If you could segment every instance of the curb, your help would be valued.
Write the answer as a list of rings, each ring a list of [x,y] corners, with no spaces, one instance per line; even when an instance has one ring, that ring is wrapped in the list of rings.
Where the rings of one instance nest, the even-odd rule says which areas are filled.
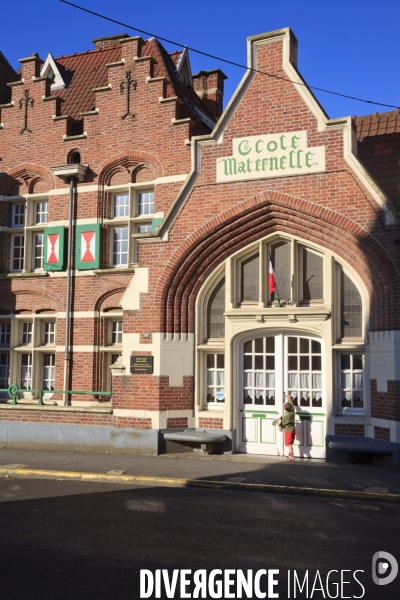
[[[128,475],[110,475],[99,473],[76,472],[52,470],[26,469],[14,469],[0,468],[0,477],[20,477],[44,479],[59,479],[79,481],[133,484],[178,487],[197,488],[234,491],[245,491],[263,493],[272,493],[318,497],[350,499],[373,501],[380,501],[396,503],[400,503],[400,494],[364,492],[352,490],[287,486],[268,484],[257,484],[212,480],[194,480],[181,478],[159,477]]]

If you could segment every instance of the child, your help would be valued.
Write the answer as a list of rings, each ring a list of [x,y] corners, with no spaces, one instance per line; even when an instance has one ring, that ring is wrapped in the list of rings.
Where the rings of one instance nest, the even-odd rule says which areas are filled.
[[[293,403],[291,395],[287,395],[286,398],[287,401],[284,405],[285,413],[281,421],[283,429],[284,435],[285,446],[289,447],[288,448],[288,455],[285,460],[294,460],[293,444],[295,437],[295,412]]]

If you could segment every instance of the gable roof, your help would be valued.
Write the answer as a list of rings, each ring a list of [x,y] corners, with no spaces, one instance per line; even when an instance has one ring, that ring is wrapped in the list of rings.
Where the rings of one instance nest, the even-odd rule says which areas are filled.
[[[400,154],[400,110],[391,112],[377,113],[355,118],[357,129],[357,141],[358,157],[360,161],[377,183],[391,200],[400,208],[400,170],[399,166]]]
[[[61,107],[61,115],[68,115],[74,119],[78,120],[82,119],[81,113],[95,109],[95,97],[94,88],[102,87],[108,85],[108,69],[105,64],[120,61],[122,52],[122,47],[117,38],[115,44],[107,47],[68,56],[61,56],[53,61],[66,84],[63,89],[52,89],[51,94],[59,96],[64,100]],[[190,117],[204,127],[204,133],[208,133],[214,126],[215,120],[205,105],[192,88],[181,81],[177,69],[181,60],[185,55],[185,51],[176,51],[170,55],[154,37],[144,41],[141,52],[142,57],[151,55],[155,60],[154,69],[154,77],[165,76],[168,81],[166,96],[171,97],[176,96],[184,101],[180,106],[180,118]]]
[[[68,56],[62,56],[56,59],[56,64],[61,66],[69,71],[69,81],[67,87],[59,90],[53,90],[50,94],[60,96],[64,101],[61,107],[61,114],[66,115],[78,120],[82,118],[81,113],[89,111],[95,108],[95,97],[94,88],[102,87],[108,85],[108,71],[106,64],[120,60],[121,54],[121,45],[112,48],[90,51],[80,54],[75,54]]]

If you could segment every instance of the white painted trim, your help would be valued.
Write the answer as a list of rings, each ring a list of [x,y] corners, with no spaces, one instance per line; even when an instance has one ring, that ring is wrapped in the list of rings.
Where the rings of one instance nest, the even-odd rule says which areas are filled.
[[[189,176],[189,174],[180,174],[178,175],[164,176],[156,178],[154,181],[154,185],[170,183],[178,182],[182,182],[186,180]]]
[[[77,353],[97,353],[99,350],[97,346],[89,345],[75,345],[70,347],[72,352]],[[65,346],[56,346],[54,350],[58,353],[65,352]]]
[[[54,82],[51,86],[51,90],[65,89],[65,83],[62,77],[51,53],[49,52],[46,59],[40,72],[40,77],[48,77],[48,73],[52,72],[55,78]]]

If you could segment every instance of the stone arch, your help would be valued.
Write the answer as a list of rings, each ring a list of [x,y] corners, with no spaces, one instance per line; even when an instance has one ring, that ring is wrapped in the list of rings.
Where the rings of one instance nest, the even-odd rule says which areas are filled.
[[[378,296],[371,305],[371,328],[390,329],[397,324],[400,298],[400,282],[398,270],[382,245],[367,231],[350,219],[326,207],[282,193],[267,191],[244,201],[210,220],[190,235],[173,254],[160,277],[154,298],[162,314],[161,331],[168,333],[193,332],[196,295],[206,279],[220,263],[233,253],[271,233],[278,232],[295,235],[334,252],[353,268],[360,276],[371,298],[373,293]]]
[[[46,304],[47,308],[58,312],[61,310],[65,310],[65,305],[59,296],[43,287],[41,288],[33,285],[28,289],[21,287],[20,289],[17,287],[10,291],[3,297],[2,304],[5,306],[12,305],[12,309],[11,312],[14,312],[16,308],[19,310],[25,309],[27,307],[33,312],[35,312],[34,302],[32,302],[33,298],[38,298],[38,307],[39,309],[43,307],[43,297],[47,300]],[[23,298],[25,303],[20,303]]]
[[[91,306],[94,306],[94,310],[101,311],[104,306],[111,300],[113,306],[120,306],[120,302],[122,295],[126,290],[126,286],[121,286],[121,287],[105,290],[104,288],[93,296]]]
[[[132,181],[132,173],[135,173],[138,169],[145,168],[150,169],[155,179],[156,178],[162,175],[163,169],[159,160],[152,154],[148,152],[123,152],[108,158],[99,166],[99,183],[102,185],[108,185],[114,175],[119,172],[126,170],[129,174],[129,181]]]
[[[47,191],[55,187],[55,181],[52,173],[44,167],[34,164],[26,163],[9,169],[7,172],[0,175],[0,194],[9,195],[15,186],[20,185],[24,187],[23,193],[32,193],[31,189],[40,181],[43,188]]]

